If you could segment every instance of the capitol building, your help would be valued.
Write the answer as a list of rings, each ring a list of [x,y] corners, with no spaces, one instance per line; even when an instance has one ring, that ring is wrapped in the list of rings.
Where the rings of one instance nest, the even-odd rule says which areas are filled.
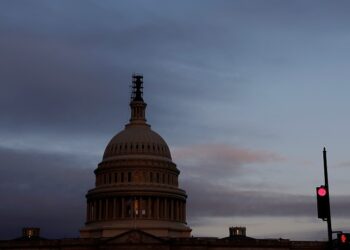
[[[171,153],[167,144],[161,136],[152,130],[150,125],[146,123],[146,104],[143,99],[143,77],[139,75],[133,75],[131,103],[130,101],[131,115],[129,123],[125,125],[125,128],[111,139],[106,148],[102,160],[95,171],[96,178],[95,187],[86,194],[87,202],[86,225],[80,232],[82,238],[97,237],[111,237],[127,231],[136,228],[157,236],[170,237],[190,237],[191,230],[186,223],[186,192],[178,187],[178,180],[180,172],[171,158]]]

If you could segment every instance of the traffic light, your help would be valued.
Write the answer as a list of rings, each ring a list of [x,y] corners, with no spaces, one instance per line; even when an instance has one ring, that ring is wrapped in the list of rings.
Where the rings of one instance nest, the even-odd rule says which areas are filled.
[[[340,233],[337,235],[338,247],[340,249],[350,249],[350,234],[348,233]]]
[[[326,220],[330,217],[330,213],[329,196],[328,189],[324,186],[323,185],[321,186],[316,188],[317,200],[317,206],[318,214],[318,218],[325,220]]]

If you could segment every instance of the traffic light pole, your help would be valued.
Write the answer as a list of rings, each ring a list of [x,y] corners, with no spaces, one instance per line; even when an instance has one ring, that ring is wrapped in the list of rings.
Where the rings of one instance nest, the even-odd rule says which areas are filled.
[[[328,249],[332,249],[332,231],[331,218],[330,201],[328,205],[329,207],[329,214],[327,219],[328,235],[328,239],[330,248]],[[324,148],[323,153],[324,170],[325,182],[325,186],[328,191],[328,195],[329,193],[330,195],[329,190],[328,178],[327,163],[326,148]]]

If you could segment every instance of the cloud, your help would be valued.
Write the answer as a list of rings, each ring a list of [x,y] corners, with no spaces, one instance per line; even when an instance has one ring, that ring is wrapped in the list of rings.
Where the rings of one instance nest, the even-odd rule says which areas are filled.
[[[204,144],[200,145],[197,145],[181,147],[175,147],[172,154],[175,162],[182,166],[185,178],[189,176],[196,176],[209,181],[207,177],[214,176],[217,178],[228,178],[234,173],[242,173],[243,169],[243,166],[251,164],[265,164],[285,161],[285,158],[276,153],[266,151],[245,149],[230,145],[224,144]]]
[[[207,48],[216,47],[214,35],[209,35],[206,28],[198,29],[198,20],[193,20],[191,9],[181,9],[186,12],[185,19],[181,22],[176,21],[177,15],[173,12],[157,11],[148,4],[138,3],[143,8],[133,8],[133,18],[128,14],[131,9],[128,4],[109,4],[90,1],[84,2],[84,11],[78,5],[68,1],[58,5],[44,2],[22,6],[17,3],[1,3],[0,44],[3,53],[0,59],[0,80],[6,90],[0,93],[1,129],[16,132],[26,130],[45,130],[64,133],[82,132],[99,133],[114,129],[110,117],[123,117],[126,122],[129,117],[128,102],[128,89],[131,73],[135,70],[145,74],[146,100],[152,106],[153,116],[159,126],[166,124],[170,114],[178,113],[179,105],[187,107],[190,99],[200,101],[206,96],[215,101],[219,95],[223,98],[222,89],[212,89],[212,82],[218,80],[217,74],[223,73],[222,68],[211,60],[203,60],[203,53],[198,53],[200,48],[205,49],[214,57],[218,55]],[[225,87],[236,85],[240,81],[233,77],[225,77]],[[181,116],[185,119],[190,117],[194,112],[182,109]],[[235,91],[228,91],[230,100]],[[198,9],[193,4],[187,8]],[[204,19],[206,24],[210,24],[210,20]],[[203,81],[198,75],[208,79]],[[227,54],[222,49],[220,54]],[[163,4],[164,9],[170,7]],[[198,90],[198,82],[202,86]],[[193,44],[193,39],[199,42]],[[200,38],[205,34],[205,39]],[[169,104],[164,108],[164,103]],[[216,29],[211,30],[216,33]]]
[[[335,167],[344,168],[349,168],[350,166],[350,161],[342,161],[344,162],[340,162],[336,164],[335,163]]]
[[[283,160],[284,158],[274,153],[262,151],[257,151],[246,149],[238,148],[230,145],[220,144],[207,144],[205,145],[197,145],[179,148],[175,148],[173,153],[177,158],[184,159],[199,158],[199,161],[205,160],[203,161],[209,160],[216,161],[218,160],[229,163],[241,164],[260,163],[265,163],[279,161]]]
[[[37,226],[42,228],[42,233],[44,237],[66,237],[78,236],[78,230],[83,226],[85,217],[85,200],[84,196],[88,189],[93,187],[94,180],[93,169],[96,166],[88,166],[89,160],[85,161],[84,157],[80,157],[67,154],[51,153],[47,153],[35,151],[28,151],[0,148],[1,169],[2,173],[0,176],[0,197],[2,204],[0,207],[0,234],[3,239],[8,239],[20,236],[21,228],[27,226]]]
[[[223,182],[220,184],[213,184],[210,182],[205,182],[201,179],[185,179],[182,183],[184,188],[188,194],[188,218],[195,219],[203,217],[242,217],[259,216],[276,217],[280,216],[297,218],[302,217],[317,218],[316,196],[310,195],[300,195],[289,193],[283,193],[278,190],[274,191],[260,190],[251,190],[233,186]],[[333,196],[331,200],[332,211],[333,217],[344,218],[350,218],[349,210],[350,204],[350,197],[345,195],[343,196]]]
[[[183,187],[188,193],[188,205],[189,217],[214,216],[212,217],[249,216],[298,216],[313,215],[315,211],[314,200],[311,196],[296,195],[285,193],[274,192],[263,190],[250,190],[244,189],[230,185],[225,185],[225,182],[218,184],[212,184],[208,182],[203,183],[203,181],[199,179],[187,179],[183,181]]]

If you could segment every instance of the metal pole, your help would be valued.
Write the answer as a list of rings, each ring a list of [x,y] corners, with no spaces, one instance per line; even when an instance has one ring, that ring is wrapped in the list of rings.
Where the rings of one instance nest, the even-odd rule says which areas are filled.
[[[328,195],[330,199],[329,185],[328,182],[327,160],[326,152],[326,148],[324,146],[323,154],[324,170],[325,182],[325,186],[328,191]],[[332,232],[331,217],[330,202],[328,202],[329,212],[327,220],[328,233],[328,237],[330,249],[332,249]]]

